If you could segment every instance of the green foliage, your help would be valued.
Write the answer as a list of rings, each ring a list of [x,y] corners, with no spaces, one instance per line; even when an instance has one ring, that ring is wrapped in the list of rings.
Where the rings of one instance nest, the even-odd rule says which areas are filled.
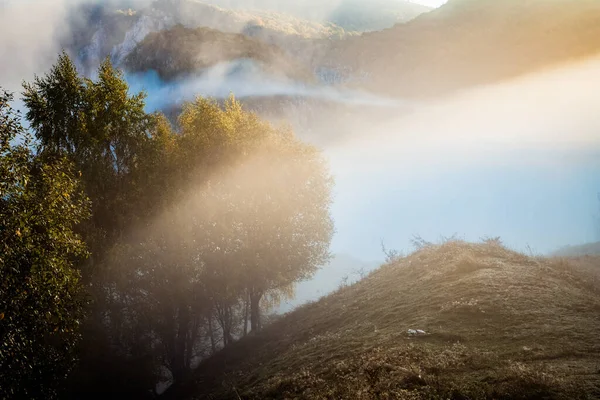
[[[274,128],[251,113],[244,111],[239,103],[231,96],[222,109],[214,102],[201,98],[185,106],[180,118],[182,148],[189,165],[201,166],[201,175],[206,180],[200,190],[194,190],[193,203],[202,205],[202,209],[209,210],[207,225],[216,227],[211,236],[221,240],[213,245],[221,254],[233,259],[233,271],[226,273],[228,286],[237,277],[256,303],[252,308],[257,313],[258,303],[264,294],[273,290],[282,290],[294,282],[311,276],[319,266],[327,262],[329,245],[333,232],[333,224],[330,216],[331,190],[333,182],[324,159],[317,149],[300,141],[288,130]],[[259,328],[258,315],[253,315],[253,329]]]
[[[107,60],[99,67],[97,80],[80,78],[71,60],[64,53],[48,74],[25,86],[24,98],[43,168],[50,168],[49,160],[68,160],[81,175],[82,185],[91,202],[92,217],[87,223],[76,213],[64,212],[88,244],[93,256],[81,266],[92,300],[81,346],[81,367],[71,378],[70,397],[140,397],[150,392],[160,367],[167,367],[177,383],[184,379],[195,356],[206,354],[205,343],[209,338],[214,353],[219,334],[225,347],[240,333],[242,320],[250,319],[253,331],[260,328],[260,300],[271,301],[288,292],[295,281],[311,276],[329,257],[328,249],[334,229],[330,214],[332,179],[320,151],[298,140],[289,129],[276,128],[244,109],[232,96],[223,106],[204,97],[185,105],[175,132],[164,116],[144,113],[144,94],[131,95],[122,74]]]
[[[0,397],[5,398],[53,398],[59,385],[73,366],[75,359],[73,350],[79,337],[83,300],[75,263],[86,255],[85,246],[73,229],[89,216],[89,204],[79,187],[79,183],[68,161],[60,157],[46,157],[31,151],[31,139],[20,124],[18,115],[10,108],[11,95],[0,91],[0,382]]]
[[[93,255],[88,261],[80,264],[91,300],[89,317],[84,328],[86,335],[78,351],[82,354],[82,365],[90,369],[77,371],[78,381],[89,381],[93,391],[100,389],[110,396],[112,390],[125,390],[120,378],[98,369],[113,363],[112,371],[117,371],[116,366],[129,365],[130,372],[148,371],[147,357],[136,357],[134,353],[150,353],[147,348],[140,350],[148,343],[133,332],[119,296],[122,292],[119,271],[107,267],[106,253],[132,225],[138,223],[154,210],[153,203],[157,196],[159,183],[151,187],[149,179],[160,175],[161,151],[165,121],[158,116],[146,114],[143,93],[131,95],[122,73],[107,60],[100,65],[96,80],[86,79],[79,76],[72,61],[63,53],[47,75],[36,78],[33,83],[24,85],[24,101],[28,111],[26,115],[34,131],[39,154],[45,157],[66,157],[81,175],[82,185],[91,202],[92,218],[77,225],[78,229]],[[141,360],[139,365],[131,365],[133,359]],[[142,382],[137,376],[129,381]],[[108,375],[114,379],[103,380]]]
[[[251,311],[252,330],[260,327],[259,302],[266,293],[276,298],[278,292],[287,292],[292,283],[309,276],[329,258],[328,249],[333,231],[333,224],[329,215],[332,181],[325,162],[317,149],[298,141],[290,131],[275,128],[247,111],[232,96],[222,107],[216,102],[202,98],[185,105],[179,119],[179,135],[171,134],[166,127],[156,137],[161,168],[151,184],[161,188],[162,211],[148,223],[141,225],[111,253],[110,265],[123,274],[122,289],[126,295],[130,320],[143,326],[142,331],[151,332],[162,344],[164,362],[179,381],[188,368],[203,329],[213,330],[205,322],[214,318],[220,326],[224,345],[229,345],[237,329],[241,304],[247,304]]]
[[[92,201],[92,218],[82,231],[94,252],[102,251],[126,225],[131,206],[127,199],[128,179],[140,156],[141,150],[148,138],[148,130],[153,124],[153,118],[144,112],[144,93],[130,96],[122,73],[114,68],[108,59],[99,66],[97,80],[84,79],[79,76],[73,63],[64,52],[48,74],[43,77],[36,77],[34,84],[24,84],[24,101],[28,110],[26,115],[38,141],[38,151],[43,154],[65,156],[74,163],[76,169],[82,173],[82,180],[86,193]]]

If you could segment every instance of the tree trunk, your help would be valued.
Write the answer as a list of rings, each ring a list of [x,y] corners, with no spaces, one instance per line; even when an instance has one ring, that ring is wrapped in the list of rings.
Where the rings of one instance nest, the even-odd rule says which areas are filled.
[[[208,323],[209,335],[210,337],[212,354],[216,353],[216,345],[215,341],[214,332],[212,324],[212,314],[209,313],[208,318],[207,316]]]
[[[249,308],[250,304],[249,297],[250,296],[246,295],[244,301],[244,328],[243,333],[244,337],[247,336],[248,331],[249,313]]]
[[[194,356],[193,352],[196,342],[200,323],[200,319],[197,315],[192,317],[191,329],[187,338],[185,362],[186,368],[188,370],[190,369],[192,364],[191,361]]]
[[[251,318],[250,316],[251,322],[251,331],[256,332],[261,329],[260,316],[260,301],[262,296],[262,292],[253,292],[250,296]]]
[[[175,345],[175,353],[173,358],[172,373],[175,382],[180,382],[184,377],[187,371],[186,354],[186,347],[190,318],[189,310],[187,306],[180,306],[178,314],[178,320],[177,337]]]
[[[234,342],[234,339],[232,334],[233,328],[233,320],[234,310],[232,306],[226,305],[223,309],[223,333],[224,347],[226,347]]]
[[[229,344],[230,334],[230,329],[227,312],[227,308],[226,307],[222,310],[220,318],[222,331],[223,335],[223,345],[225,349]]]

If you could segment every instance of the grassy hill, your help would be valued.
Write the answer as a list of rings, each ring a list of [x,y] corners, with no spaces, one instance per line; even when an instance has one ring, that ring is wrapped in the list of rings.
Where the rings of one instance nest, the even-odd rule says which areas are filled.
[[[370,77],[367,87],[381,93],[404,96],[425,97],[441,95],[463,88],[502,80],[558,64],[565,63],[600,53],[600,3],[596,0],[450,0],[446,5],[422,15],[407,23],[379,32],[375,32],[333,43],[323,56],[323,64],[342,65]]]
[[[494,242],[479,244],[450,242],[442,245],[426,247],[409,256],[385,265],[360,282],[288,314],[258,334],[242,340],[202,363],[188,384],[174,388],[167,393],[166,398],[223,399],[278,399],[289,398],[312,399],[448,399],[555,399],[598,398],[600,394],[600,343],[597,339],[600,326],[600,287],[598,271],[559,259],[531,258],[507,249]],[[428,334],[412,336],[407,333],[409,329],[422,329]],[[600,262],[597,258],[587,262],[588,266]]]

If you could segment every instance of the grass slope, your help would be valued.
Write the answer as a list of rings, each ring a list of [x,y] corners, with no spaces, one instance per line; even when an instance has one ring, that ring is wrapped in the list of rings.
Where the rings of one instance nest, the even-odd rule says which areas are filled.
[[[168,392],[166,398],[223,399],[278,399],[289,398],[312,399],[479,399],[598,398],[600,394],[600,288],[597,268],[580,269],[578,264],[559,259],[533,258],[508,250],[496,243],[473,244],[450,242],[443,245],[427,247],[407,257],[385,265],[357,284],[342,289],[318,302],[304,306],[275,322],[259,334],[247,337],[202,363],[191,381]],[[414,337],[407,335],[407,329],[424,329],[429,335]],[[598,258],[586,263],[598,265]]]

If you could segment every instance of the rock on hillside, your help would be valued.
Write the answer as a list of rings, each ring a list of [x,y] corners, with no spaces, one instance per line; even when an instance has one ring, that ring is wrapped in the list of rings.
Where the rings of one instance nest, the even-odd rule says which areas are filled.
[[[440,246],[430,246],[384,266],[353,286],[342,289],[318,302],[304,306],[275,322],[260,333],[242,340],[202,363],[196,371],[192,380],[169,391],[166,398],[223,399],[277,399],[290,398],[313,399],[371,399],[380,398],[429,399],[433,398],[474,399],[592,398],[600,396],[600,343],[597,339],[600,326],[600,286],[597,273],[559,259],[532,258],[509,250],[494,242],[479,244],[450,242]],[[426,331],[425,335],[409,335],[409,329]]]

